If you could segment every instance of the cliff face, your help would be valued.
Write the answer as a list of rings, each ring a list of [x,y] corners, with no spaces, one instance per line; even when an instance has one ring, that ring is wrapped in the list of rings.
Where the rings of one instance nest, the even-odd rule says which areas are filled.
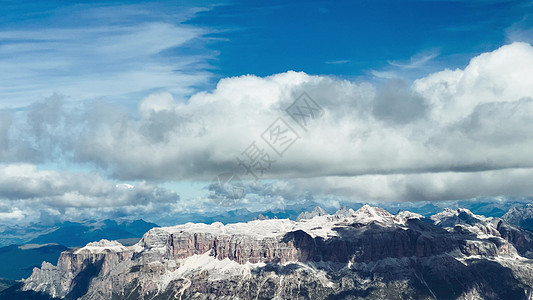
[[[465,210],[449,210],[435,216],[430,220],[408,212],[392,215],[379,208],[365,206],[355,212],[344,210],[334,215],[320,215],[296,222],[288,220],[264,220],[235,224],[189,224],[149,230],[135,246],[125,247],[116,242],[104,241],[89,244],[81,249],[62,253],[56,267],[46,262],[26,280],[20,290],[39,292],[52,297],[74,299],[157,299],[180,298],[211,299],[292,298],[296,299],[355,298],[395,299],[409,298],[456,298],[531,299],[533,278],[533,261],[528,259],[531,236],[497,219],[480,217]]]
[[[533,204],[528,204],[521,207],[513,207],[504,215],[502,217],[503,220],[510,224],[533,232]]]

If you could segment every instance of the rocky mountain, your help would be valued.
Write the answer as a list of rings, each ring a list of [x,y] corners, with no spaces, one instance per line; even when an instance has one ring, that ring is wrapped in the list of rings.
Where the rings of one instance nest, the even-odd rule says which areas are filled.
[[[527,204],[523,206],[516,206],[511,208],[506,214],[502,216],[502,219],[511,224],[528,230],[533,231],[533,204]]]
[[[328,214],[325,210],[318,206],[317,206],[310,212],[303,212],[298,216],[296,220],[299,221],[303,220],[304,219],[311,219],[317,216],[321,216],[328,215]]]
[[[170,227],[153,228],[135,245],[125,246],[115,241],[104,240],[88,244],[84,247],[63,252],[56,265],[45,262],[21,283],[0,293],[1,299],[166,299],[454,299],[533,299],[533,276],[532,233],[515,227],[500,219],[478,216],[467,210],[446,210],[428,219],[405,210],[393,215],[383,209],[366,205],[354,212],[346,209],[333,215],[319,215],[294,221],[286,219],[257,220],[246,223],[227,224],[215,223],[209,225],[191,223]]]
[[[43,260],[48,261],[56,261],[62,252],[68,249],[68,247],[82,246],[88,243],[105,239],[119,240],[123,243],[130,245],[135,243],[150,229],[158,225],[140,220],[131,221],[127,220],[122,221],[104,220],[102,221],[70,222],[62,222],[48,226],[33,224],[25,226],[4,227],[0,229],[0,278],[14,279],[16,280],[30,276],[34,266],[40,266]]]

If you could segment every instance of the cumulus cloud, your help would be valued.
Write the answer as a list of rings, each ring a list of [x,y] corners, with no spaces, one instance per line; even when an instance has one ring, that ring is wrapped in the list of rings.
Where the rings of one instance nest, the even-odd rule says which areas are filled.
[[[141,181],[135,185],[115,184],[94,173],[76,173],[63,171],[39,170],[35,165],[23,164],[11,164],[9,165],[0,165],[0,199],[37,201],[45,203],[51,206],[64,207],[113,207],[127,205],[144,205],[154,202],[176,202],[180,197],[175,193]]]
[[[310,191],[317,197],[341,197],[348,200],[359,202],[404,201],[431,201],[469,199],[485,196],[492,197],[504,195],[509,196],[533,195],[533,187],[529,179],[533,176],[533,169],[509,169],[503,170],[476,172],[454,172],[386,175],[368,175],[353,177],[321,177],[309,179],[296,179],[287,181],[284,189],[288,191]]]
[[[410,122],[420,117],[424,116],[426,108],[425,99],[410,90],[406,82],[397,79],[389,82],[379,90],[374,100],[373,112],[376,118],[395,123],[401,124]]]
[[[24,212],[21,210],[17,208],[16,208],[5,211],[0,211],[0,220],[14,221],[18,221],[22,220],[25,216]]]
[[[23,164],[11,164],[9,165],[0,165],[0,214],[6,219],[19,219],[27,215],[37,215],[40,209],[46,212],[54,211],[59,214],[68,210],[72,211],[81,210],[77,214],[84,210],[105,211],[117,213],[117,211],[146,209],[152,206],[175,204],[179,201],[179,197],[175,192],[144,182],[139,182],[134,185],[116,184],[94,173],[75,173],[63,171],[38,170],[35,165]]]
[[[284,111],[301,92],[306,91],[325,109],[325,115],[311,124],[307,132],[300,131],[301,139],[275,163],[267,175],[272,178],[285,178],[323,176],[353,176],[371,174],[419,173],[457,171],[476,171],[533,166],[531,132],[526,129],[532,117],[529,97],[533,94],[527,69],[523,67],[533,56],[531,46],[524,44],[513,44],[475,58],[465,70],[445,71],[430,75],[415,82],[411,90],[401,83],[393,82],[383,88],[325,77],[289,72],[264,78],[245,76],[221,80],[214,92],[196,94],[186,103],[174,101],[167,95],[154,95],[143,100],[139,108],[140,119],[131,118],[103,120],[97,128],[82,136],[76,154],[79,159],[96,163],[119,178],[143,178],[176,180],[190,178],[209,178],[221,172],[238,170],[234,159],[255,139],[264,149],[270,149],[260,138],[261,133],[278,117],[290,118]]]
[[[271,194],[286,199],[297,197],[309,189],[323,195],[341,194],[356,199],[377,200],[433,200],[468,198],[480,195],[531,194],[528,184],[533,163],[533,131],[529,130],[533,120],[533,71],[526,67],[533,64],[533,47],[524,43],[514,43],[476,57],[463,69],[441,71],[419,79],[411,84],[394,80],[382,86],[290,71],[262,78],[251,75],[222,79],[213,91],[196,93],[186,101],[176,98],[170,93],[155,93],[141,100],[134,115],[124,107],[99,101],[74,103],[53,97],[44,102],[32,105],[27,111],[8,118],[0,116],[0,137],[8,140],[0,154],[13,163],[28,160],[32,153],[44,161],[58,159],[96,167],[114,179],[158,182],[178,180],[209,180],[219,173],[234,172],[245,178],[245,172],[236,160],[252,142],[269,153],[274,161],[263,177],[281,180],[296,191],[294,196],[279,188]],[[297,132],[299,139],[280,157],[260,136],[278,118],[282,118]],[[305,90],[323,110],[323,116],[308,123],[305,131],[285,111]],[[32,187],[25,187],[26,195],[6,190],[4,195],[32,196]]]
[[[0,156],[4,156],[8,146],[8,133],[11,123],[11,119],[8,113],[0,113]]]
[[[431,117],[436,120],[446,123],[451,123],[466,117],[480,104],[489,103],[496,103],[515,102],[525,98],[531,98],[533,94],[533,85],[531,85],[531,71],[527,66],[533,63],[533,50],[530,44],[524,43],[514,43],[502,47],[492,52],[482,54],[472,59],[467,67],[463,70],[446,70],[429,75],[414,82],[414,89],[425,96],[434,108]]]

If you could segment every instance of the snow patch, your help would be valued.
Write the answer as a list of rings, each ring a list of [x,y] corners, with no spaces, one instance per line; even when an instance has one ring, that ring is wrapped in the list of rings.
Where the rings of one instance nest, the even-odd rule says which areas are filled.
[[[81,248],[74,251],[74,254],[91,253],[95,253],[110,252],[108,251],[115,252],[119,252],[127,250],[127,247],[124,246],[117,241],[111,241],[104,239],[101,240],[96,242],[93,242],[87,244],[87,245]]]

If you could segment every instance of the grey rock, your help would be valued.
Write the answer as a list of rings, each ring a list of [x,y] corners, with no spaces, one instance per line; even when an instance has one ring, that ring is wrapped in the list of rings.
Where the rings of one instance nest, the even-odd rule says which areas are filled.
[[[484,218],[462,210],[448,211],[429,220],[412,213],[393,215],[382,209],[366,205],[354,212],[343,212],[333,215],[322,214],[318,209],[312,219],[303,218],[296,222],[288,220],[258,220],[246,223],[224,225],[216,223],[210,225],[190,223],[172,227],[150,229],[136,245],[125,247],[116,242],[104,241],[89,244],[83,248],[62,253],[56,266],[46,263],[34,270],[32,276],[25,280],[21,290],[41,292],[54,297],[72,299],[351,299],[533,299],[533,262],[529,255],[531,238],[526,231],[518,229],[496,218]]]
[[[303,212],[297,217],[297,221],[303,220],[306,219],[311,219],[317,216],[324,216],[329,214],[325,211],[325,210],[318,206],[317,206],[310,212]]]

